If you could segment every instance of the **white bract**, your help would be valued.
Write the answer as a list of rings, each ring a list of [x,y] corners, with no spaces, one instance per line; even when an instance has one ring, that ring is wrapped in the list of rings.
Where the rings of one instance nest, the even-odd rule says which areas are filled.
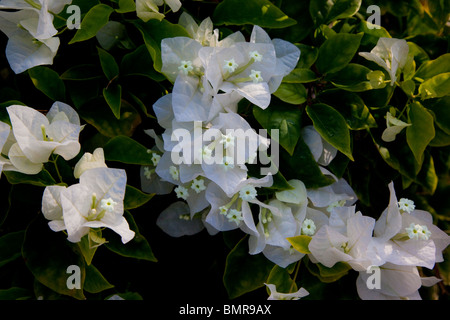
[[[123,202],[125,193],[126,181],[127,180],[125,171],[121,169],[101,168],[95,168],[86,171],[81,175],[79,183],[70,186],[61,191],[60,198],[65,227],[68,235],[68,240],[72,242],[79,242],[83,236],[89,233],[90,228],[109,228],[120,235],[123,243],[129,242],[135,235],[134,231],[130,230],[128,223],[123,216],[124,210]]]
[[[163,5],[165,2],[173,12],[177,12],[181,7],[181,2],[178,0],[136,0],[136,8],[137,16],[145,22],[151,19],[161,20],[166,16],[160,12],[158,7]]]
[[[46,116],[32,108],[20,105],[14,105],[7,107],[12,126],[12,130],[17,143],[13,145],[9,151],[8,155],[11,162],[19,171],[28,174],[35,174],[41,171],[43,163],[46,163],[52,153],[62,156],[65,160],[69,160],[75,157],[79,152],[81,147],[78,138],[83,126],[81,126],[79,117],[75,110],[68,105],[60,102],[55,102],[48,112]]]
[[[269,289],[270,293],[268,300],[298,300],[303,297],[309,295],[309,292],[303,288],[300,288],[298,291],[290,293],[281,293],[277,292],[276,285],[272,284],[269,284],[265,283],[266,287]]]
[[[6,56],[14,73],[20,73],[35,66],[53,63],[53,59],[57,52],[60,42],[59,38],[55,37],[58,32],[53,25],[54,14],[58,14],[63,9],[65,5],[70,4],[73,0],[63,0],[59,1],[47,0],[41,0],[37,1],[33,0],[2,0],[0,3],[0,10],[5,9],[9,11],[0,11],[0,30],[6,34],[9,38],[6,50]]]
[[[387,112],[386,117],[386,129],[383,131],[382,136],[382,140],[386,142],[390,142],[394,141],[397,135],[398,134],[405,128],[412,125],[413,124],[407,123],[406,123],[396,118],[389,112]]]
[[[402,39],[388,38],[381,37],[378,41],[376,46],[369,52],[361,52],[358,54],[366,59],[374,62],[383,68],[389,73],[391,81],[391,87],[396,83],[397,77],[401,70],[405,65],[407,61],[408,57],[409,47],[406,41]]]
[[[82,174],[84,172],[87,170],[100,167],[107,167],[105,163],[105,161],[104,152],[102,148],[96,148],[92,154],[88,152],[85,153],[76,164],[74,168],[74,177],[78,179]]]

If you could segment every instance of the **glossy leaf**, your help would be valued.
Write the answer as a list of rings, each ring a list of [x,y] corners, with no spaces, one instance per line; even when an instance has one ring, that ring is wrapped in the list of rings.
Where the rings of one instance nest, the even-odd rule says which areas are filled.
[[[122,94],[122,89],[121,85],[117,84],[113,84],[103,89],[103,95],[107,104],[108,104],[115,117],[119,120],[121,116]]]
[[[314,1],[311,1],[309,10],[315,24],[317,25],[324,24],[328,24],[335,20],[341,19],[348,18],[352,16],[357,13],[361,5],[361,0],[318,0]]]
[[[305,254],[309,254],[311,253],[308,247],[309,243],[312,239],[310,236],[304,235],[301,235],[297,236],[288,238],[286,239],[290,242],[294,249],[300,252]]]
[[[42,66],[38,66],[28,70],[28,73],[35,87],[51,99],[55,101],[65,101],[65,87],[63,82],[60,78],[57,72],[47,67]]]
[[[410,105],[408,109],[408,123],[412,124],[411,126],[407,127],[406,132],[407,142],[413,153],[415,158],[418,163],[422,163],[423,159],[423,154],[429,142],[435,137],[434,121],[433,117],[420,103],[416,102]]]
[[[106,160],[111,161],[116,161],[124,163],[142,165],[153,165],[153,162],[151,160],[152,156],[148,153],[148,149],[136,141],[129,137],[125,136],[117,136],[108,141],[108,143],[103,147]]]
[[[71,44],[78,42],[87,40],[95,36],[100,29],[109,21],[110,14],[115,10],[109,6],[105,4],[99,4],[92,7],[82,20],[80,27],[77,31],[75,35],[68,43]]]

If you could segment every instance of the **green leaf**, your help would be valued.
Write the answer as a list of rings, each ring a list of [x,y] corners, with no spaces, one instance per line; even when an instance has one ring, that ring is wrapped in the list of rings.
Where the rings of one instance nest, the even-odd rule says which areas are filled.
[[[12,287],[8,289],[4,289],[0,290],[0,300],[20,300],[29,299],[33,297],[33,293],[30,290],[18,287]]]
[[[319,100],[333,107],[340,112],[346,121],[348,126],[352,130],[360,130],[377,127],[377,124],[369,109],[359,95],[354,93],[337,89],[330,89],[322,92],[319,96]]]
[[[70,68],[63,73],[60,77],[62,80],[69,81],[81,81],[98,79],[102,77],[102,75],[98,72],[97,67],[96,65],[90,64],[81,64],[83,65],[78,65]]]
[[[263,110],[260,108],[255,106],[253,109],[253,114],[262,127],[267,130],[270,135],[272,129],[278,130],[279,138],[278,143],[292,155],[298,140],[301,134],[301,128],[300,126],[302,113],[300,109],[294,107],[283,105],[270,105],[267,109]]]
[[[431,194],[434,194],[436,190],[439,181],[438,177],[436,173],[433,157],[431,156],[429,152],[425,152],[424,159],[421,170],[417,176],[416,182],[422,186],[425,190]]]
[[[16,232],[12,232],[0,237],[0,267],[20,257],[21,257],[21,248],[25,233],[24,231],[18,231]]]
[[[298,235],[300,236],[290,237],[286,239],[291,243],[291,244],[295,250],[299,251],[300,253],[309,254],[311,253],[308,247],[310,242],[313,239],[309,236],[305,235]]]
[[[286,268],[281,268],[280,266],[276,265],[275,265],[271,271],[265,283],[277,285],[276,286],[277,292],[283,293],[287,293],[296,292],[298,289],[296,284],[291,278]]]
[[[47,170],[43,169],[42,171],[37,174],[33,175],[29,175],[18,172],[12,171],[6,171],[2,172],[6,177],[10,184],[29,184],[43,187],[57,184],[57,183]]]
[[[314,276],[318,277],[321,282],[326,283],[331,283],[336,281],[346,275],[351,268],[347,263],[343,262],[338,262],[331,268],[326,267],[320,263],[314,264],[307,260],[306,265],[308,269]]]
[[[317,188],[326,186],[331,184],[334,180],[330,177],[325,176],[321,171],[311,152],[311,151],[302,138],[300,137],[297,143],[296,147],[292,156],[285,153],[281,153],[280,168],[282,168],[284,176],[289,180],[294,179],[299,179],[305,184],[306,188]]]
[[[302,44],[294,44],[300,49],[301,53],[300,58],[297,64],[296,68],[298,68],[309,69],[315,62],[317,58],[318,54],[318,48]]]
[[[269,275],[275,264],[271,262],[261,254],[253,255],[249,255],[248,250],[248,238],[244,237],[229,253],[226,259],[225,269],[223,279],[224,285],[227,291],[229,298],[233,299],[264,286],[264,283]]]
[[[305,88],[302,84],[298,83],[281,83],[277,90],[273,93],[276,97],[285,102],[291,104],[298,105],[306,102],[307,98],[307,93]]]
[[[118,77],[119,73],[119,67],[116,62],[113,55],[112,55],[104,49],[97,47],[97,51],[99,56],[101,66],[104,73],[106,77],[109,81],[111,81],[117,77]]]
[[[86,272],[86,276],[84,286],[84,290],[87,292],[95,294],[114,287],[114,285],[110,284],[104,277],[96,267],[95,268],[92,264],[88,266],[87,266],[85,270]]]
[[[316,80],[318,80],[318,78],[314,72],[312,70],[303,68],[296,68],[288,75],[283,78],[283,83],[307,83],[312,82]]]
[[[337,111],[329,105],[319,103],[307,107],[306,110],[313,123],[314,127],[325,140],[333,146],[343,153],[353,161],[351,146],[351,136],[345,118]]]
[[[128,211],[124,211],[124,216],[128,222],[131,230],[135,231],[135,237],[131,240],[125,244],[123,244],[120,237],[114,232],[108,229],[103,230],[104,235],[108,242],[105,245],[108,249],[122,256],[144,260],[152,262],[157,262],[157,260],[153,253],[151,248],[148,242],[144,236],[139,233],[139,229],[132,216]]]
[[[328,24],[333,21],[336,20],[348,18],[352,16],[357,13],[361,5],[362,0],[315,0],[310,2],[309,10],[313,20],[316,26],[323,24]]]
[[[358,50],[363,33],[357,34],[353,34],[339,33],[326,40],[320,48],[316,64],[318,71],[324,74],[340,71],[349,64]]]
[[[369,90],[373,88],[367,78],[367,76],[371,71],[370,69],[364,66],[358,64],[350,63],[345,67],[338,72],[329,74],[327,75],[326,80],[330,80],[331,83],[336,87],[347,91],[356,92],[361,92]]]
[[[122,89],[121,85],[117,84],[112,84],[103,89],[103,96],[105,100],[109,106],[114,115],[117,119],[120,119],[121,114],[122,96]]]
[[[417,163],[421,164],[423,160],[423,154],[427,146],[434,137],[435,136],[434,121],[433,117],[419,102],[415,102],[410,104],[408,110],[408,123],[411,123],[412,125],[406,128],[406,132],[407,142],[413,153]]]
[[[28,70],[28,73],[33,83],[36,88],[47,96],[52,100],[57,101],[65,101],[65,87],[63,82],[60,78],[57,72],[47,67],[42,66],[38,66]]]
[[[134,1],[132,0],[119,0],[119,8],[115,11],[119,13],[124,13],[135,12],[136,10],[136,5]]]
[[[410,80],[403,81],[401,84],[401,88],[407,96],[412,98],[414,96],[415,88],[415,83],[413,80],[409,79]]]
[[[438,75],[442,73],[446,73],[450,72],[450,53],[446,53],[438,57],[437,59],[424,62],[418,69],[415,74],[414,77],[419,79],[426,80]]]
[[[107,144],[103,147],[105,156],[105,160],[112,161],[116,161],[124,163],[142,165],[149,165],[153,166],[151,154],[147,152],[148,149],[133,139],[126,136],[117,136],[109,140]]]
[[[419,87],[419,94],[423,100],[431,98],[439,98],[450,94],[450,72],[442,73],[435,76],[429,79],[422,83]]]
[[[124,56],[121,63],[120,69],[123,76],[132,76],[134,75],[143,76],[156,81],[161,81],[165,80],[165,76],[155,70],[153,66],[153,62],[151,57],[145,45],[142,45],[134,51]]]
[[[78,42],[87,40],[93,38],[102,27],[108,23],[110,15],[115,10],[107,5],[103,4],[99,4],[92,7],[82,20],[80,27],[77,31],[75,35],[69,42],[71,44]]]
[[[144,193],[138,189],[127,184],[126,189],[124,201],[124,209],[128,210],[137,208],[143,205],[149,201],[153,198],[154,194],[150,194]]]
[[[427,104],[427,108],[431,111],[434,116],[434,120],[436,125],[442,130],[450,136],[450,114],[449,110],[450,102],[450,95],[433,101],[432,105]]]
[[[79,111],[80,116],[88,123],[92,125],[103,135],[109,137],[114,137],[120,135],[131,136],[142,120],[138,112],[128,103],[123,99],[121,103],[120,114],[120,121],[111,113],[110,108],[102,97],[98,99],[93,99],[82,105]]]
[[[213,14],[212,19],[215,25],[243,25],[248,24],[253,25],[257,25],[263,28],[283,28],[291,26],[297,23],[295,20],[290,18],[271,2],[267,0],[248,0],[244,1],[236,0],[223,0],[216,8]]]
[[[47,287],[60,294],[71,296],[78,299],[85,299],[83,292],[83,288],[85,273],[85,266],[84,259],[81,254],[77,251],[78,247],[67,241],[66,236],[62,233],[53,232],[48,226],[47,221],[41,217],[37,217],[27,228],[22,249],[22,254],[26,265],[31,272],[38,281]],[[67,272],[67,268],[72,265],[80,267],[80,278],[81,289],[69,289],[67,285],[67,281],[70,276]]]
[[[365,33],[361,41],[361,45],[363,46],[367,46],[373,48],[377,43],[380,37],[389,38],[391,38],[391,36],[387,30],[383,27],[381,26],[377,26],[377,28],[369,28],[374,25],[372,25],[368,22],[365,20],[361,20],[359,26],[358,24],[357,32],[361,32]]]

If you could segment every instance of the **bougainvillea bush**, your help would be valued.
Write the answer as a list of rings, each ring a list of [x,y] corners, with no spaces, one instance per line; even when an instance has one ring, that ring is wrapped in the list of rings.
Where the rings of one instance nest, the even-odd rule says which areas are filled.
[[[0,116],[0,299],[93,299],[147,299],[185,301],[267,299],[448,299],[449,295],[450,147],[450,74],[449,1],[319,0],[224,0],[220,1],[166,0],[0,0],[1,59]]]

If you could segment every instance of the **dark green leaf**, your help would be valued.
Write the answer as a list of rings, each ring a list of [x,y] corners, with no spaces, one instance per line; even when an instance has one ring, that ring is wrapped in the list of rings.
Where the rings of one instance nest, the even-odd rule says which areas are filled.
[[[89,80],[98,79],[102,77],[102,75],[98,72],[97,67],[96,65],[90,64],[84,64],[82,65],[78,65],[70,68],[63,73],[60,77],[62,80],[77,81]]]
[[[328,80],[330,80],[335,87],[348,91],[355,92],[360,92],[370,90],[372,89],[372,87],[369,80],[368,82],[367,75],[372,71],[364,66],[357,64],[351,63],[339,71],[335,73],[328,74],[326,78]]]
[[[308,69],[300,68],[296,68],[288,75],[283,78],[283,82],[286,83],[307,83],[312,82],[318,79],[316,75],[312,70]]]
[[[63,233],[57,233],[50,230],[45,219],[38,217],[27,228],[22,249],[22,254],[27,267],[39,282],[60,294],[71,296],[78,299],[85,299],[83,292],[83,288],[85,273],[85,266],[84,259],[77,250],[77,246],[71,244]],[[81,289],[69,289],[67,285],[67,281],[71,274],[67,272],[67,268],[72,265],[80,267],[80,278]]]
[[[431,98],[439,98],[450,94],[450,72],[442,73],[435,76],[429,79],[422,83],[419,87],[419,94],[423,100]]]
[[[328,24],[333,21],[350,17],[357,13],[361,5],[362,0],[315,0],[310,2],[310,6],[309,10],[313,20],[316,25],[317,26],[321,24]]]
[[[146,203],[151,200],[154,195],[155,194],[150,194],[144,193],[138,189],[133,187],[129,185],[126,186],[126,191],[124,201],[124,208],[127,210],[138,208]]]
[[[106,101],[114,115],[117,119],[120,119],[121,115],[122,95],[122,89],[121,85],[117,84],[113,84],[108,86],[108,87],[103,89],[103,95]]]
[[[224,285],[227,291],[229,298],[233,299],[264,286],[264,283],[269,275],[274,265],[261,254],[253,255],[249,255],[248,250],[248,238],[244,237],[228,255],[226,261],[223,279]]]
[[[299,105],[307,101],[307,93],[305,88],[302,84],[298,83],[281,83],[277,90],[273,93],[276,97],[285,102],[290,104]]]
[[[9,262],[13,261],[21,256],[21,250],[22,244],[24,237],[25,231],[19,231],[17,232],[12,232],[0,237],[0,267],[1,267]]]
[[[153,62],[151,57],[145,45],[142,45],[134,51],[124,56],[122,60],[120,68],[122,75],[127,76],[135,75],[144,76],[156,81],[161,81],[165,79],[165,76],[155,70],[153,66]]]
[[[358,50],[363,33],[357,34],[349,34],[341,33],[333,36],[326,40],[320,48],[316,64],[319,71],[323,74],[325,74],[339,71],[348,65]]]
[[[119,74],[119,67],[116,62],[113,55],[112,55],[104,49],[97,47],[97,51],[99,56],[100,62],[100,64],[105,75],[108,80],[110,81],[116,78]]]
[[[85,270],[86,272],[86,276],[84,286],[84,290],[90,293],[98,293],[103,291],[114,287],[113,285],[108,282],[96,267],[95,268],[92,264],[88,266],[87,266]]]
[[[20,300],[29,299],[33,297],[33,293],[27,289],[16,287],[12,287],[12,288],[0,290],[0,300]]]
[[[311,106],[307,106],[306,110],[313,123],[315,128],[323,138],[337,149],[343,153],[353,161],[351,146],[351,138],[348,126],[346,121],[340,113],[330,106],[325,104],[319,103]]]
[[[419,79],[426,80],[431,78],[439,74],[444,73],[450,72],[450,53],[447,53],[440,56],[434,60],[424,62],[418,69],[415,74],[414,77]]]
[[[124,163],[142,165],[153,165],[152,158],[151,154],[147,151],[148,149],[133,139],[126,136],[116,136],[109,141],[104,147],[105,159],[109,161],[116,161]]]
[[[216,25],[246,25],[244,24],[258,25],[264,28],[283,28],[291,26],[297,23],[295,20],[290,18],[271,2],[267,0],[248,0],[244,1],[234,0],[224,0],[215,9],[212,19]]]
[[[418,102],[414,102],[409,106],[408,111],[408,123],[412,124],[411,126],[407,127],[406,132],[407,142],[413,153],[417,163],[421,164],[423,160],[423,154],[427,146],[434,137],[435,136],[434,121],[433,116]]]
[[[278,130],[279,139],[278,143],[292,155],[298,140],[300,136],[301,110],[297,108],[283,105],[270,105],[267,109],[263,110],[257,107],[253,107],[253,114],[262,127],[267,130],[270,135],[272,129]]]
[[[139,233],[138,227],[135,222],[131,214],[128,211],[124,211],[124,216],[128,222],[131,230],[135,231],[135,237],[131,240],[125,244],[123,244],[119,236],[115,233],[108,229],[104,229],[104,235],[108,242],[105,245],[108,249],[122,256],[127,257],[133,258],[140,259],[153,262],[157,262],[157,260],[153,253],[151,248],[148,242],[144,236]]]
[[[65,87],[63,82],[60,78],[57,72],[47,67],[42,66],[38,66],[28,70],[28,73],[35,87],[42,92],[51,99],[55,101],[65,101]]]
[[[2,172],[6,177],[10,184],[28,184],[45,187],[45,186],[54,185],[57,183],[50,174],[47,170],[43,169],[40,173],[33,175],[29,175],[18,172],[12,171],[8,171]]]
[[[119,0],[119,8],[115,11],[119,13],[124,13],[135,12],[136,10],[136,5],[134,1],[132,0]]]
[[[296,292],[298,289],[296,284],[291,278],[286,268],[281,268],[281,267],[277,265],[275,265],[271,271],[267,279],[266,283],[276,285],[276,288],[277,292],[282,293],[289,293]]]
[[[77,42],[84,41],[90,39],[95,36],[100,29],[109,22],[109,18],[114,9],[107,5],[103,4],[99,4],[92,7],[82,20],[80,27],[77,31],[74,37],[70,40],[69,45]]]

